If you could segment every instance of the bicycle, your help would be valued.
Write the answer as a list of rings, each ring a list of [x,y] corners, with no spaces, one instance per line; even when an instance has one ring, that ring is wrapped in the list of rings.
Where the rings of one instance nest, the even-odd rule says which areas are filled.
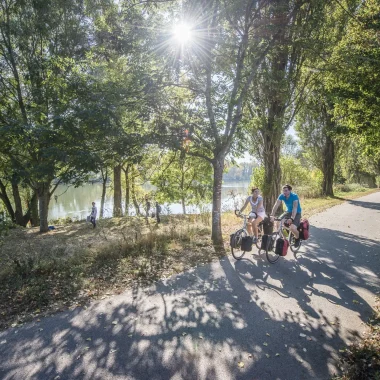
[[[273,220],[281,222],[280,223],[277,230],[270,235],[268,235],[272,238],[268,240],[267,245],[265,249],[266,256],[269,263],[274,264],[279,260],[280,257],[281,256],[275,253],[276,247],[276,243],[279,238],[285,239],[289,241],[289,247],[293,253],[297,253],[301,247],[302,241],[300,241],[298,246],[296,248],[295,243],[296,239],[294,235],[290,230],[290,226],[285,225],[285,218],[276,218]]]
[[[243,237],[249,236],[247,228],[247,220],[250,215],[237,213],[235,209],[235,215],[243,219],[243,224],[242,228],[238,229],[234,234],[235,243],[231,245],[231,252],[234,258],[238,260],[242,259],[246,251],[241,249],[241,245]],[[260,250],[263,231],[262,222],[260,222],[258,226],[258,238],[256,242],[256,247]]]

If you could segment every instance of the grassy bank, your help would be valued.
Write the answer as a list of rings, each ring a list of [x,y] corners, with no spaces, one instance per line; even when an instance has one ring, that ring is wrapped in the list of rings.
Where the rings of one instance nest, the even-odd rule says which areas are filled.
[[[378,303],[375,312],[373,316],[367,324],[368,328],[368,332],[361,342],[346,348],[341,360],[343,368],[344,368],[343,375],[339,377],[335,377],[334,380],[380,380],[380,307]]]
[[[58,311],[74,307],[121,292],[128,287],[149,283],[216,259],[220,254],[216,253],[210,241],[211,227],[211,214],[185,216],[163,216],[161,224],[157,225],[153,219],[146,220],[142,218],[132,217],[106,219],[99,221],[97,228],[93,230],[90,224],[80,222],[56,226],[56,230],[40,235],[37,229],[10,229],[1,246],[0,263],[0,329],[14,325]],[[344,193],[344,197],[309,199],[302,200],[304,215],[309,216],[349,199],[367,194],[374,191]],[[222,229],[228,251],[228,237],[242,222],[231,213],[224,213]]]

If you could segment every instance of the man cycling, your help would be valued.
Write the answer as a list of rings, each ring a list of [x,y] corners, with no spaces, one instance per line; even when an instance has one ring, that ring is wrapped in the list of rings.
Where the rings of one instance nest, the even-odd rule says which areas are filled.
[[[297,194],[292,192],[292,186],[287,184],[282,187],[282,194],[280,194],[273,208],[271,213],[270,218],[273,223],[274,219],[274,216],[276,212],[282,201],[286,204],[286,212],[281,215],[281,219],[285,218],[288,220],[284,221],[289,225],[291,231],[295,237],[295,247],[298,247],[300,243],[299,233],[298,228],[300,223],[301,217],[301,211],[302,211],[299,198]]]

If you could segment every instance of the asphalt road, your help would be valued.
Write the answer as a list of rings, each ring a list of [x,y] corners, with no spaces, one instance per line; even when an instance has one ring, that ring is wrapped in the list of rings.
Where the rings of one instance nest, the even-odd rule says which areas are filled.
[[[334,207],[311,218],[311,237],[295,259],[292,254],[272,265],[256,253],[237,263],[231,256],[160,282],[148,288],[137,288],[93,304],[88,308],[67,312],[0,333],[0,380],[16,379],[150,379],[252,379],[269,380],[328,379],[339,370],[339,349],[361,336],[365,330],[364,322],[370,318],[376,295],[380,290],[379,274],[380,270],[380,192]]]

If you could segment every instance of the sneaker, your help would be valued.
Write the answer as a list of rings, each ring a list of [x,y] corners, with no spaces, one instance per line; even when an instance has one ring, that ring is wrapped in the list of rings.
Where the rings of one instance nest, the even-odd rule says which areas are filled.
[[[301,239],[299,238],[297,239],[295,239],[294,246],[296,248],[297,248],[301,245],[300,244]]]
[[[253,245],[254,243],[255,245],[258,240],[258,238],[257,237],[253,237],[252,241]]]

